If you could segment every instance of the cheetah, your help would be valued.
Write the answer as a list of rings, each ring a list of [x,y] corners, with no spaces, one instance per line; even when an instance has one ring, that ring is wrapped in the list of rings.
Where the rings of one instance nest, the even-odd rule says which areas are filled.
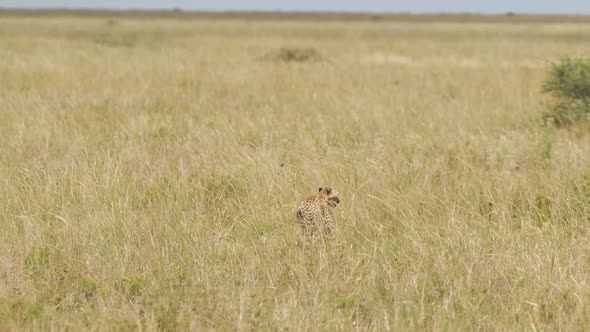
[[[304,230],[308,231],[317,230],[322,230],[328,233],[331,232],[333,225],[333,217],[331,213],[331,209],[336,207],[340,203],[339,194],[337,191],[329,187],[320,187],[317,195],[309,197],[299,204],[296,211],[296,216]]]

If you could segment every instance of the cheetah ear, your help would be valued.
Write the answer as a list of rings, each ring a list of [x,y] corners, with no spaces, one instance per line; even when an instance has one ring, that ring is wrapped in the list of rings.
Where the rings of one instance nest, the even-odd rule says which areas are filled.
[[[319,187],[319,192],[321,192],[323,188],[321,187]]]

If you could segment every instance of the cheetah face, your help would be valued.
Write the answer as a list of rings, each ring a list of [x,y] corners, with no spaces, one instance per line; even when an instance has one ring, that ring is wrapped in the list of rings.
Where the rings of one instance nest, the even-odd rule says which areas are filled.
[[[338,191],[331,189],[333,188],[327,187],[321,187],[323,188],[319,188],[319,195],[322,196],[326,199],[326,204],[331,207],[334,208],[339,204],[340,200]]]

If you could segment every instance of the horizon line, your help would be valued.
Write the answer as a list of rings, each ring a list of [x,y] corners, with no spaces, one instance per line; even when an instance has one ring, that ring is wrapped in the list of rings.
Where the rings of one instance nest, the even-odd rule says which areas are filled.
[[[111,12],[115,13],[136,12],[165,12],[176,13],[199,14],[301,14],[308,15],[312,14],[327,15],[392,15],[425,16],[433,15],[442,16],[462,15],[481,16],[566,16],[581,17],[590,16],[590,13],[583,14],[577,13],[534,12],[517,12],[513,11],[497,12],[450,11],[415,12],[407,11],[373,11],[369,10],[365,11],[345,10],[307,10],[273,9],[217,9],[211,10],[175,8],[135,8],[131,7],[127,8],[89,7],[4,7],[0,6],[0,11],[53,12],[61,11],[82,12]]]

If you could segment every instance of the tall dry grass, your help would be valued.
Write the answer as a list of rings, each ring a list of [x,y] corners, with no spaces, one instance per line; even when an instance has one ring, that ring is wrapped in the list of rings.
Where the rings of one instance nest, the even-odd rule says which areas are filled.
[[[543,126],[539,118],[545,107],[540,88],[550,62],[563,56],[589,54],[588,23],[508,23],[414,22],[371,22],[244,20],[197,20],[4,16],[0,18],[0,292],[0,330],[92,329],[97,330],[258,330],[279,329],[302,330],[522,330],[587,330],[590,325],[590,144],[587,130],[556,130]],[[320,242],[304,239],[293,216],[296,203],[325,184],[341,191],[335,235]],[[316,49],[323,61],[304,62],[264,61],[264,56],[285,47]]]

